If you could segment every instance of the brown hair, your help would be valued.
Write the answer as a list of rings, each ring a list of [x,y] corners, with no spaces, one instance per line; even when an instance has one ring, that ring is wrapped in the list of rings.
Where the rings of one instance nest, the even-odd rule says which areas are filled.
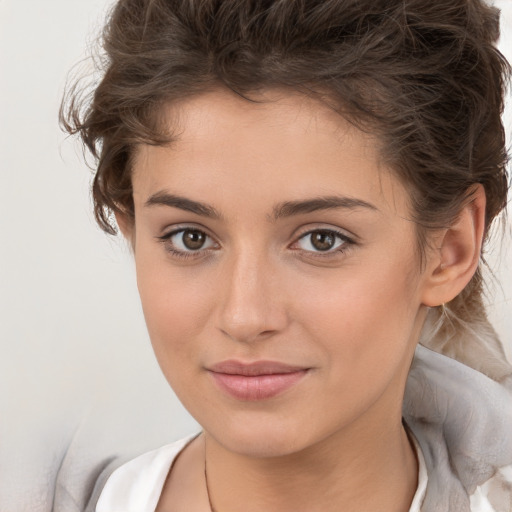
[[[505,136],[501,116],[509,66],[495,46],[499,33],[498,10],[478,0],[226,0],[118,0],[112,11],[103,33],[104,74],[91,99],[83,96],[78,85],[70,89],[61,109],[61,119],[67,132],[78,133],[97,161],[93,195],[96,218],[105,232],[116,233],[110,215],[116,211],[133,220],[134,211],[130,175],[130,158],[137,143],[164,144],[172,137],[159,128],[157,114],[161,105],[220,86],[227,87],[251,101],[250,94],[271,87],[290,88],[331,103],[347,120],[378,135],[382,143],[382,157],[408,187],[420,242],[425,243],[427,229],[449,226],[469,199],[468,192],[475,183],[483,184],[486,194],[486,238],[492,221],[507,203],[507,184]],[[482,277],[479,269],[466,289],[439,313],[432,309],[421,341],[477,367],[499,379],[510,372],[495,333],[487,321],[482,301]],[[474,354],[483,347],[492,364],[471,361],[471,333],[478,326]]]

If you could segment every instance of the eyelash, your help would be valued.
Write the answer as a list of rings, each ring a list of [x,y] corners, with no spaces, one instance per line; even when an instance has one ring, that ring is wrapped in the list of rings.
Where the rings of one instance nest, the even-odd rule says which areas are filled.
[[[293,245],[297,244],[302,239],[314,233],[320,233],[332,235],[334,238],[342,241],[341,245],[334,249],[330,249],[324,252],[320,251],[311,251],[296,249],[316,258],[333,258],[342,254],[349,250],[355,243],[355,241],[343,233],[335,229],[321,228],[317,228],[305,232],[300,235],[294,243]]]
[[[320,251],[316,252],[303,250],[303,252],[312,255],[316,258],[331,258],[343,254],[354,245],[356,242],[343,233],[334,229],[318,228],[313,229],[301,234],[294,243],[295,244],[303,238],[314,233],[327,233],[332,235],[336,238],[341,239],[343,243],[339,247],[334,250],[329,250],[324,252]],[[179,233],[190,231],[198,232],[206,237],[211,238],[208,234],[201,230],[196,228],[183,227],[157,237],[158,240],[165,245],[165,249],[174,257],[181,259],[197,258],[200,253],[206,251],[210,251],[213,249],[202,249],[186,251],[177,250],[173,248],[170,241],[172,237]]]
[[[163,235],[156,238],[164,245],[166,251],[170,253],[173,257],[185,260],[191,258],[197,258],[200,253],[206,251],[211,251],[211,249],[200,249],[196,251],[183,251],[174,249],[172,245],[171,238],[175,235],[179,233],[183,233],[187,231],[191,231],[199,233],[206,237],[211,238],[208,234],[201,230],[197,228],[187,227],[181,227]]]

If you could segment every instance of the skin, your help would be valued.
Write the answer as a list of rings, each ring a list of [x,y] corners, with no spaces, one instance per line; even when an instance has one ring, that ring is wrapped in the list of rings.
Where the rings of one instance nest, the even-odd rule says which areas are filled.
[[[420,267],[416,229],[411,219],[407,190],[379,161],[378,140],[361,132],[319,102],[291,92],[265,91],[262,104],[254,104],[220,89],[187,100],[162,112],[177,140],[165,147],[141,145],[133,162],[135,225],[118,216],[122,231],[133,243],[141,300],[151,340],[162,371],[180,399],[205,431],[184,450],[170,471],[157,511],[209,511],[204,479],[205,456],[210,490],[216,511],[395,511],[408,511],[417,485],[417,461],[401,421],[402,399],[409,367],[428,307],[450,300],[467,283],[478,262],[485,198],[478,188],[472,208],[466,208],[455,226],[434,234],[424,269]],[[249,402],[232,398],[215,386],[208,368],[229,358],[243,361],[272,360],[309,369],[296,385],[273,398]],[[279,204],[336,196],[351,199],[343,206],[274,217]],[[193,251],[183,245],[183,232],[160,239],[179,228],[199,230],[206,235],[204,246]],[[207,205],[219,213],[219,218],[208,217],[169,200],[170,195]],[[333,249],[323,252],[314,247],[310,233],[337,232]],[[179,258],[172,250],[188,252],[188,258]]]

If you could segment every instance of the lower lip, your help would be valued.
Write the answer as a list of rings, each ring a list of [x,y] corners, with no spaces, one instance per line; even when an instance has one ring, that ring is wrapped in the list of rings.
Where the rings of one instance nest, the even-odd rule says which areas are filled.
[[[295,371],[297,372],[252,376],[236,375],[212,372],[209,372],[218,386],[229,395],[239,400],[254,401],[269,399],[282,393],[290,388],[300,381],[306,374],[308,370]]]

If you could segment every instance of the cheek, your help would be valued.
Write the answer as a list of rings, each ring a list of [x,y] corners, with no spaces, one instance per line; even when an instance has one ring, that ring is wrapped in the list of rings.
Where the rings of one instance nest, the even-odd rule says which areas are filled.
[[[181,371],[187,369],[179,362],[193,357],[198,352],[194,341],[199,339],[201,333],[211,314],[212,292],[200,275],[195,274],[193,280],[189,276],[189,272],[177,271],[165,260],[155,258],[141,251],[136,255],[137,282],[143,310],[150,338],[158,361],[165,375],[169,377],[175,367]]]
[[[326,365],[330,367],[333,380],[343,374],[345,382],[359,385],[362,377],[370,372],[374,376],[381,373],[383,379],[390,377],[414,342],[414,332],[419,304],[417,289],[417,281],[412,272],[407,272],[404,260],[390,258],[386,261],[375,261],[367,265],[355,265],[342,269],[335,275],[316,283],[304,282],[295,294],[303,298],[295,303],[295,317],[305,319],[302,325],[308,332],[308,338],[316,340],[323,351]]]

